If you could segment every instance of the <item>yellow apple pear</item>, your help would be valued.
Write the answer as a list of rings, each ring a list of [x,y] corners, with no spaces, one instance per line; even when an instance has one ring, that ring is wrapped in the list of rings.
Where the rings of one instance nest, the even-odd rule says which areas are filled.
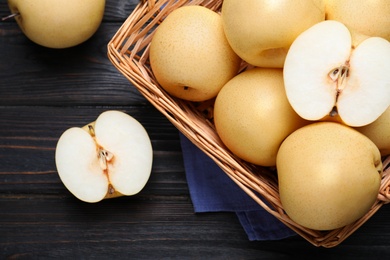
[[[277,155],[277,167],[280,199],[284,209],[288,216],[297,223],[305,227],[316,230],[331,230],[350,224],[365,215],[370,209],[376,200],[379,190],[383,169],[380,153],[378,149],[371,140],[351,127],[336,122],[317,122],[302,127],[287,137],[281,145]]]
[[[376,144],[380,151],[382,156],[390,155],[390,105],[385,112],[376,120],[372,123],[368,125],[361,127],[357,127],[356,130],[367,136],[369,138]]]
[[[262,68],[254,68],[241,73],[231,80],[222,88],[215,101],[214,110],[214,121],[217,132],[223,142],[232,152],[242,159],[257,165],[268,166],[274,166],[276,163],[276,155],[282,141],[292,132],[308,122],[297,115],[288,102],[284,89],[282,69]]]
[[[224,0],[221,12],[225,34],[230,44],[236,53],[246,62],[255,66],[266,67],[279,68],[283,67],[286,54],[290,46],[296,37],[302,32],[318,22],[325,20],[325,6],[323,0],[239,0]]]
[[[31,1],[17,0],[8,0],[8,4],[10,9],[13,14],[18,14],[15,18],[20,28],[27,37],[34,42],[40,45],[51,48],[68,48],[80,44],[90,38],[97,30],[101,23],[104,14],[105,6],[105,0],[35,0]]]
[[[237,56],[228,43],[223,30],[221,18],[219,14],[205,7],[192,5],[194,6],[184,6],[176,9],[166,17],[166,18],[158,27],[151,41],[150,52],[150,61],[152,70],[159,84],[171,95],[185,100],[194,101],[203,101],[214,98],[225,83],[237,74],[242,60]]]
[[[390,41],[390,1],[386,0],[325,0],[326,19],[339,21],[346,25],[349,29],[356,37],[369,36],[375,36],[384,38]]]

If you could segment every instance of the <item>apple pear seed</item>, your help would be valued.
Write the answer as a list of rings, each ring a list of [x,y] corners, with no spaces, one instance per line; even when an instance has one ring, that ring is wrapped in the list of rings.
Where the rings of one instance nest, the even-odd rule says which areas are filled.
[[[113,153],[112,153],[105,149],[101,147],[97,144],[95,137],[95,133],[94,128],[92,125],[88,125],[88,131],[97,146],[99,146],[98,152],[97,151],[97,156],[99,160],[99,164],[101,168],[105,173],[107,177],[108,181],[111,181],[109,180],[108,169],[108,162],[110,162],[113,158],[114,157]],[[108,190],[108,194],[113,194],[115,193],[115,189],[111,183],[109,183]]]
[[[101,147],[98,150],[98,155],[100,167],[105,171],[107,170],[107,162],[111,161],[114,156],[112,153]],[[94,137],[95,137],[95,130],[92,125],[88,125],[88,131],[91,136]],[[93,139],[97,145],[96,139],[94,138]]]
[[[337,102],[340,95],[343,90],[347,84],[347,79],[346,79],[349,75],[349,67],[345,65],[341,65],[340,67],[334,69],[329,73],[329,77],[330,77],[332,81],[336,83],[336,88],[335,103],[332,109],[329,114],[329,116],[334,117],[338,115],[337,106]]]
[[[108,169],[107,164],[107,162],[111,161],[114,155],[112,153],[101,147],[99,147],[98,152],[98,156],[100,167],[105,171]],[[92,125],[88,125],[88,131],[91,136],[92,136],[94,141],[96,145],[98,145],[95,138],[95,133],[94,128]]]

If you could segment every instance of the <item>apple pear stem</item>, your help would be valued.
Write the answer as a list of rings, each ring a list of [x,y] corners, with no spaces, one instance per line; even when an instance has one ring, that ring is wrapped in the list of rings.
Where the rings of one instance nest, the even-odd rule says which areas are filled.
[[[112,195],[113,194],[115,193],[115,190],[111,183],[110,183],[108,187],[108,194]]]
[[[329,115],[331,117],[336,117],[338,114],[337,108],[335,105],[330,112]]]
[[[89,133],[92,137],[95,137],[95,133],[94,128],[92,125],[88,125],[88,129]]]
[[[14,13],[7,16],[1,18],[3,19],[0,20],[4,21],[15,17],[20,15],[20,13]]]

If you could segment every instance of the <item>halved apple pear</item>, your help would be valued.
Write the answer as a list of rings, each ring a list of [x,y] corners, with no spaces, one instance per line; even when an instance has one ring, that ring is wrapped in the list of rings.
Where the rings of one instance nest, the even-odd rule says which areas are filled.
[[[380,37],[372,37],[366,38],[359,42],[355,42],[346,26],[338,21],[327,20],[316,24],[298,36],[293,43],[287,54],[284,67],[284,78],[287,97],[295,111],[304,119],[316,121],[328,119],[342,122],[350,126],[362,126],[373,122],[385,111],[390,104],[390,42]]]
[[[70,128],[63,133],[59,139],[56,147],[55,160],[58,173],[61,180],[65,186],[74,196],[83,201],[94,203],[106,198],[111,198],[121,196],[128,196],[136,194],[144,188],[150,176],[153,158],[153,152],[151,142],[145,129],[137,120],[125,113],[113,110],[104,112],[93,122],[81,128],[77,127]]]

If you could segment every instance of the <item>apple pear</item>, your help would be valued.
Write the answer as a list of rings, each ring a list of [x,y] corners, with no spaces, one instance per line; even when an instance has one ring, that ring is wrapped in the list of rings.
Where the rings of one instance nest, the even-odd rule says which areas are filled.
[[[241,64],[241,60],[234,52],[227,41],[222,26],[222,21],[219,14],[205,7],[192,5],[180,7],[171,12],[158,27],[155,32],[151,41],[150,50],[150,62],[153,73],[158,83],[171,95],[185,100],[194,101],[203,101],[214,98],[225,83],[237,74]]]
[[[112,198],[120,196],[128,196],[136,194],[141,191],[148,181],[151,171],[153,157],[153,153],[151,143],[147,133],[143,126],[134,118],[120,111],[111,110],[102,113],[95,121],[81,128],[77,127],[70,128],[63,133],[59,139],[56,147],[55,158],[56,165],[59,176],[64,185],[74,196],[83,201],[92,203],[100,201],[107,198]]]
[[[254,68],[245,71],[239,74],[229,81],[221,90],[217,96],[214,106],[214,121],[217,132],[222,141],[231,152],[240,158],[251,163],[264,166],[275,166],[276,162],[276,155],[282,141],[292,132],[308,123],[297,115],[290,105],[285,94],[282,69],[272,68]]]
[[[385,112],[376,120],[372,123],[368,125],[361,127],[357,127],[356,130],[357,130],[372,140],[376,144],[380,151],[382,156],[390,155],[390,105]]]
[[[287,137],[281,145],[277,155],[277,168],[280,199],[284,210],[291,219],[304,227],[316,230],[332,230],[352,223],[366,214],[373,205],[379,192],[383,168],[379,150],[371,140],[351,127],[335,122],[317,122],[305,126],[297,130]]]
[[[326,16],[326,20],[335,20],[341,22],[346,25],[353,34],[358,38],[361,36],[376,36],[384,38],[390,42],[390,1],[386,0],[325,0]]]
[[[253,66],[279,68],[283,67],[285,58],[288,50],[293,41],[299,34],[318,22],[325,20],[325,5],[323,0],[239,0],[224,0],[222,5],[221,14],[225,33],[228,40],[234,51],[245,61]]]
[[[380,37],[369,37],[355,46],[352,43],[351,33],[345,25],[338,21],[326,20],[313,26],[298,36],[291,46],[286,57],[284,68],[284,78],[286,91],[288,99],[295,111],[302,117],[308,120],[324,120],[337,121],[353,127],[363,126],[372,123],[385,111],[390,104],[390,42]]]
[[[8,5],[11,13],[16,14],[15,19],[24,34],[32,41],[42,46],[59,49],[71,47],[80,44],[90,38],[97,30],[101,23],[104,14],[105,6],[105,0],[35,0],[31,1],[19,0],[8,0]]]

